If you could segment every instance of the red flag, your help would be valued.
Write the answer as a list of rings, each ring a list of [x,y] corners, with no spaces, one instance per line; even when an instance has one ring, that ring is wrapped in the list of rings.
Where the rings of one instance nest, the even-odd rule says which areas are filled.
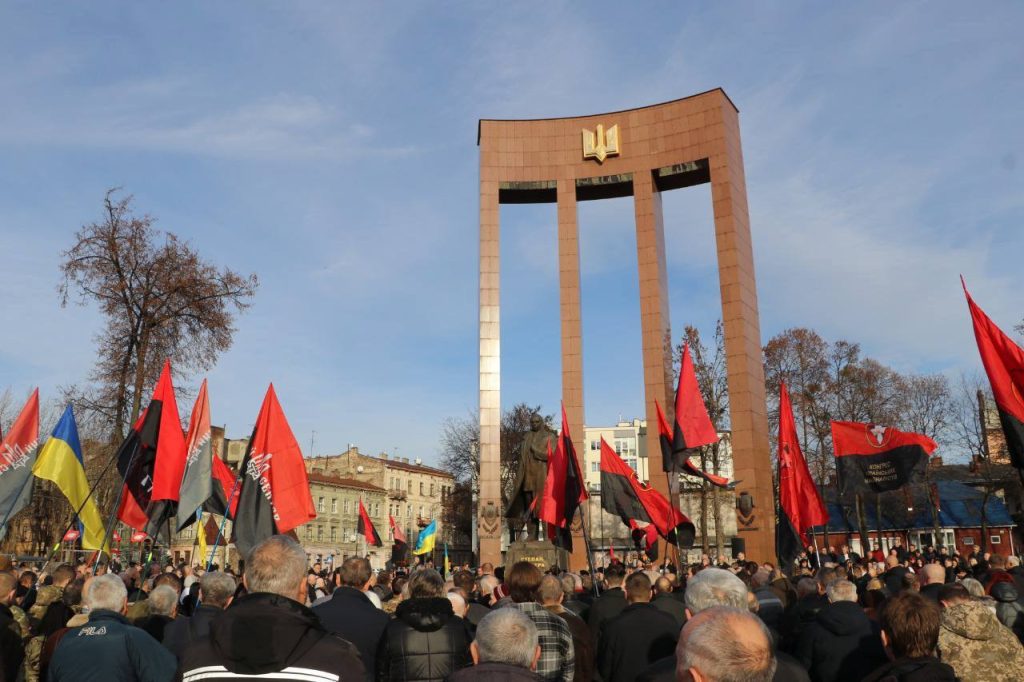
[[[389,514],[389,521],[392,532],[393,537],[396,542],[407,544],[406,537],[400,529],[394,518]]]
[[[137,531],[132,534],[130,538],[130,542],[134,543],[138,543],[142,542],[146,540],[148,536],[145,532],[141,531]]]
[[[663,468],[667,471],[681,471],[685,469],[688,451],[718,442],[718,435],[710,419],[698,386],[695,371],[687,343],[685,343],[682,352],[680,374],[676,391],[671,456],[668,460],[663,457]]]
[[[882,492],[898,489],[922,472],[928,456],[937,448],[937,443],[926,435],[899,431],[893,428],[868,423],[832,421],[832,434],[840,485],[840,495],[850,491],[865,491]]]
[[[124,480],[124,488],[117,518],[132,528],[145,530],[152,536],[167,532],[166,523],[176,512],[176,504],[185,463],[185,441],[176,404],[169,361],[165,361],[161,374],[149,404],[120,447],[117,456],[117,467]]]
[[[238,506],[240,483],[234,473],[223,460],[216,456],[212,457],[212,473],[214,481],[214,494],[204,507],[206,511],[224,516],[228,507],[227,501],[230,497],[230,507],[228,512],[229,518],[234,518]]]
[[[35,389],[29,397],[19,415],[0,443],[0,522],[5,524],[30,501],[32,489],[32,470],[37,456],[39,441],[39,389]],[[3,535],[6,525],[0,529],[0,538]]]
[[[680,472],[703,479],[720,488],[731,489],[735,487],[736,482],[724,477],[707,472],[694,465],[687,452],[673,454],[673,435],[659,402],[655,401],[659,430],[659,440],[661,447],[664,468],[666,462],[676,461],[677,466],[681,464]]]
[[[367,544],[380,548],[383,544],[379,535],[363,504],[363,502],[360,497],[358,510],[359,516],[357,523],[357,532],[362,535],[366,540]]]
[[[1017,469],[1024,469],[1024,350],[1000,329],[974,302],[961,278],[970,311],[979,352],[992,389],[1011,462]]]
[[[609,546],[609,551],[610,563],[614,563],[616,560],[616,558],[613,545]]]
[[[572,441],[564,405],[562,405],[562,427],[555,452],[549,452],[546,481],[537,516],[540,520],[549,524],[549,532],[556,545],[571,550],[572,542],[569,529],[580,505],[588,497]]]
[[[801,451],[789,394],[783,381],[780,390],[780,404],[778,446],[779,486],[779,503],[787,515],[793,527],[799,535],[804,547],[808,544],[807,530],[814,526],[825,525],[828,521],[827,509],[813,480]]]
[[[301,450],[292,432],[271,383],[258,416],[241,469],[242,483],[233,531],[233,541],[244,556],[257,544],[272,535],[285,533],[315,518],[316,514]]]
[[[672,541],[676,541],[675,533],[679,533],[679,541],[685,546],[691,546],[695,537],[695,527],[686,516],[672,506],[666,498],[656,490],[640,483],[635,473],[602,438],[600,467],[601,475],[601,507],[610,513],[619,515],[626,524],[635,519],[649,523],[661,534]]]
[[[112,534],[112,540],[115,542],[120,543],[122,539],[122,537],[118,530],[114,530]]]
[[[63,535],[63,541],[67,542],[71,542],[77,540],[80,536],[80,531],[76,529],[70,529]]]

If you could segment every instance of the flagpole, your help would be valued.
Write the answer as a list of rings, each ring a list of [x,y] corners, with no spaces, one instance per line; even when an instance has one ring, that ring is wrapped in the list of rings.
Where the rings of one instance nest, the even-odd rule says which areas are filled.
[[[206,571],[210,571],[215,557],[215,553],[221,539],[230,511],[232,501],[239,486],[242,476],[241,471],[234,483],[225,505],[225,512],[223,517],[207,564]],[[227,562],[225,553],[225,564]]]
[[[131,472],[134,461],[138,452],[139,447],[133,448],[125,469],[125,475],[122,479],[122,483],[119,487],[117,495],[105,528],[103,541],[101,544],[101,550],[108,545],[113,526],[114,520],[119,509],[126,485],[127,475]],[[95,566],[93,570],[93,575],[95,575]],[[115,460],[117,455],[115,454]]]

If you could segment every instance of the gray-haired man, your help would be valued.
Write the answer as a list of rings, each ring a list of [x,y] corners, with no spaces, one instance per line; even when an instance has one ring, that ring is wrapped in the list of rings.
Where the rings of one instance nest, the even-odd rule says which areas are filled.
[[[84,600],[89,609],[89,619],[86,625],[69,630],[60,640],[49,666],[48,682],[118,680],[138,680],[142,682],[167,682],[174,678],[176,663],[175,657],[143,630],[129,624],[124,615],[127,608],[127,590],[122,580],[116,575],[107,574],[91,580]]]
[[[542,678],[533,672],[541,655],[537,626],[527,615],[514,608],[501,608],[493,611],[484,617],[478,625],[475,638],[469,647],[474,665],[457,671],[449,678],[450,682],[539,682]]]
[[[228,574],[217,571],[212,571],[202,575],[200,579],[199,605],[189,618],[179,617],[167,624],[164,633],[163,645],[180,658],[186,647],[190,642],[208,637],[210,632],[210,624],[214,617],[229,606],[234,596],[236,585],[234,578]]]

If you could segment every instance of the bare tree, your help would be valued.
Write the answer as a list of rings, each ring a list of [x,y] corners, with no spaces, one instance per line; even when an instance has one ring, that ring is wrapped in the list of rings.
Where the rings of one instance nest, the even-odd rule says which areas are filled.
[[[259,284],[255,274],[243,276],[228,268],[219,268],[204,260],[191,245],[172,234],[156,230],[152,216],[134,214],[131,196],[118,197],[115,189],[105,195],[103,219],[84,226],[75,235],[75,244],[63,254],[60,294],[63,305],[75,298],[82,304],[97,304],[107,323],[97,338],[97,361],[92,377],[97,386],[83,406],[102,415],[108,422],[111,442],[120,441],[141,410],[145,388],[155,382],[164,358],[171,358],[180,374],[211,368],[218,355],[230,347],[234,331],[234,313],[246,310]]]

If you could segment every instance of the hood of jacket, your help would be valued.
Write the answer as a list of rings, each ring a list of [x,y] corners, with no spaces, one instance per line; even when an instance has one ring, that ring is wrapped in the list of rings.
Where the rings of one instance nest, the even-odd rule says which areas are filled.
[[[958,636],[973,640],[990,640],[998,634],[1001,626],[996,616],[990,608],[980,601],[969,601],[960,603],[947,607],[942,614],[942,627]]]
[[[837,636],[847,636],[867,633],[871,631],[871,621],[860,606],[856,602],[840,601],[828,605],[819,612],[815,621],[828,632]]]
[[[256,674],[279,670],[295,661],[326,634],[312,610],[291,599],[270,593],[252,593],[237,599],[211,622],[210,629],[211,646],[223,657],[225,667],[235,673]]]
[[[1014,583],[1000,582],[993,585],[991,589],[991,596],[1000,602],[1017,602],[1019,594]]]
[[[439,630],[450,620],[455,617],[451,603],[447,598],[415,598],[401,602],[395,612],[396,617],[418,631],[425,632],[431,632]]]

